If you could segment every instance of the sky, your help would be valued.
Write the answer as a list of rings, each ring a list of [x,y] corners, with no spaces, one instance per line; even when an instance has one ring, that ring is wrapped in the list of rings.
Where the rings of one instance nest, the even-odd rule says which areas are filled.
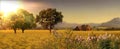
[[[118,0],[5,0],[7,1],[11,1],[11,3],[20,2],[20,4],[22,7],[24,9],[32,13],[34,13],[34,15],[37,15],[42,9],[51,8],[55,8],[59,11],[62,12],[63,16],[64,15],[63,21],[70,23],[80,23],[78,24],[85,23],[102,23],[110,20],[117,17],[120,17],[120,1]]]

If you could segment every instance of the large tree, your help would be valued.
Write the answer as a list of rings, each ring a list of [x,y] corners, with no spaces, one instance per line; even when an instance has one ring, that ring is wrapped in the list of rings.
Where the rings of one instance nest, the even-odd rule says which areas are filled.
[[[49,9],[42,10],[38,13],[40,14],[36,16],[36,22],[40,23],[43,28],[45,29],[49,29],[51,33],[51,29],[53,29],[55,24],[60,23],[58,22],[62,22],[62,20],[63,16],[61,12],[57,11],[58,10],[51,8],[47,8]]]
[[[17,29],[21,29],[24,34],[24,30],[26,29],[30,29],[34,27],[35,27],[35,23],[34,19],[35,21],[33,14],[32,14],[25,10],[21,9],[19,9],[16,13],[15,15],[15,13],[11,15],[11,17],[10,18],[12,23],[11,24],[12,29],[14,29],[15,34]]]

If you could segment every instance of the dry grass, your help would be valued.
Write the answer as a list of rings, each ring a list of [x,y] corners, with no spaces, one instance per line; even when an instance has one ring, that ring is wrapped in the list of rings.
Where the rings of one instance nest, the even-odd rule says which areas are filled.
[[[22,33],[21,30],[17,30],[17,35],[16,33],[15,35],[13,30],[0,30],[0,49],[41,49],[41,45],[43,45],[40,43],[45,41],[43,39],[47,40],[51,38],[52,38],[52,36],[49,32],[49,30],[25,30],[25,33]],[[73,35],[79,35],[85,37],[83,36],[94,35],[92,34],[98,35],[107,33],[110,34],[116,34],[114,35],[119,36],[120,35],[120,31],[72,31],[73,33]],[[68,32],[68,29],[67,31],[65,30],[57,30],[58,33],[62,33],[64,36],[65,32]]]
[[[120,31],[72,31],[74,35],[88,36],[90,34],[100,35],[101,33],[101,35],[106,33],[111,34],[116,34],[114,35],[119,36],[120,35]],[[50,35],[49,30],[25,30],[25,34],[32,34],[30,35],[36,34],[41,36],[42,37],[47,37],[45,36],[49,37]],[[10,33],[11,34],[12,33],[13,35],[14,31],[12,30],[0,30],[0,33],[6,33],[4,34],[8,33],[6,34]],[[57,30],[58,33],[62,33],[65,34],[63,33],[68,31],[69,30]],[[17,30],[17,34],[22,34],[22,31],[21,30]]]

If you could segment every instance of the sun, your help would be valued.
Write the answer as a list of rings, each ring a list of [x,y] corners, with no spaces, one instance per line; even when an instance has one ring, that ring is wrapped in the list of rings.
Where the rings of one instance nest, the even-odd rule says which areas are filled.
[[[11,12],[16,12],[19,7],[20,9],[20,4],[17,2],[4,1],[0,1],[0,12],[1,10],[4,14],[4,16],[6,16]]]

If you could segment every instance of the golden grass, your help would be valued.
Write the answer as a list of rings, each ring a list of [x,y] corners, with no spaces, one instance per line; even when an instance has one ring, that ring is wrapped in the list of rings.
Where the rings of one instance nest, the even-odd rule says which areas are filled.
[[[72,31],[74,35],[89,36],[87,35],[93,34],[98,35],[108,33],[109,34],[113,34],[117,36],[118,35],[119,36],[120,35],[120,31]],[[39,36],[45,38],[50,36],[50,34],[49,30],[25,30],[25,33],[23,34],[30,34],[33,35],[33,34],[37,35],[35,34],[39,35],[41,35]],[[13,33],[14,35],[14,31],[12,30],[0,30],[0,33],[7,33],[5,34],[11,33],[9,34]],[[58,33],[64,33],[68,31],[69,30],[57,30]],[[17,30],[17,34],[22,34],[22,31],[21,30]]]
[[[40,43],[44,41],[44,39],[48,40],[49,37],[49,39],[53,37],[51,35],[49,31],[50,30],[25,30],[25,34],[24,32],[23,34],[21,30],[17,30],[17,32],[15,35],[13,30],[0,30],[0,49],[14,49],[12,48],[17,49],[21,49],[25,48],[30,49],[40,49],[40,48],[42,44]],[[74,35],[79,35],[87,37],[89,35],[87,34],[94,35],[92,34],[98,35],[107,33],[110,34],[116,34],[114,35],[119,36],[120,35],[120,31],[72,31]],[[68,30],[57,30],[58,33],[66,34],[64,33],[69,31]]]

